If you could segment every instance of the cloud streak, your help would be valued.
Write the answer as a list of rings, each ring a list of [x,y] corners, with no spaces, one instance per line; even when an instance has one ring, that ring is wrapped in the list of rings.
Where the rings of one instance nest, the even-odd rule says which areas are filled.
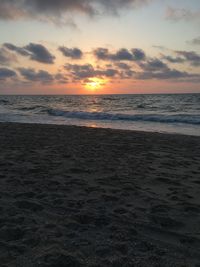
[[[199,21],[200,23],[200,10],[195,10],[195,11],[188,9],[182,8],[178,8],[168,7],[165,15],[166,19],[171,20],[176,22],[179,21]]]
[[[152,0],[106,0],[74,0],[76,1],[68,0],[56,0],[58,1],[50,0],[0,0],[0,20],[11,20],[30,19],[34,19],[44,21],[50,21],[54,23],[68,23],[69,21],[70,14],[75,13],[79,13],[84,14],[88,16],[95,16],[103,13],[112,14],[118,14],[122,9],[131,8],[136,8],[142,5],[146,4]]]

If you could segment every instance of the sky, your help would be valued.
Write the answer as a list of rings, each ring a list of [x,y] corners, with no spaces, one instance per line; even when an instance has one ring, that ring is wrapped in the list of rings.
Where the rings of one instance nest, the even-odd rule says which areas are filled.
[[[0,0],[0,94],[118,94],[145,93],[200,93],[200,0],[181,0],[175,1],[167,0],[58,0]]]

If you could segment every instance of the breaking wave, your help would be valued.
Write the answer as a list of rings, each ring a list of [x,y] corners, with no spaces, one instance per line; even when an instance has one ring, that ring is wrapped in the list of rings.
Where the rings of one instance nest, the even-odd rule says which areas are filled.
[[[99,120],[120,121],[127,121],[148,122],[169,123],[182,123],[189,124],[200,125],[200,115],[189,115],[181,114],[177,115],[147,114],[134,114],[136,115],[128,114],[117,114],[98,112],[94,112],[72,111],[67,111],[56,109],[51,109],[47,110],[48,114],[52,116],[61,116],[67,118],[73,119],[88,120]]]

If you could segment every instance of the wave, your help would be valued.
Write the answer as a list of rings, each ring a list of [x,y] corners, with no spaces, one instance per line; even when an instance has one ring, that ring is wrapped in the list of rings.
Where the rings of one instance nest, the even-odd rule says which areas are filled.
[[[144,109],[146,106],[143,104],[139,104],[138,103],[137,108],[142,109]]]
[[[119,102],[119,99],[118,98],[110,97],[103,97],[102,100],[116,101],[118,100]]]
[[[129,114],[117,114],[98,112],[94,112],[72,111],[65,111],[57,109],[50,109],[46,111],[48,112],[48,114],[52,116],[61,116],[67,118],[73,119],[90,120],[100,120],[119,121],[148,122],[169,123],[182,123],[189,124],[200,125],[200,115],[189,115],[181,114],[177,115],[145,114],[137,114],[133,115]]]
[[[5,105],[9,103],[9,101],[8,100],[0,99],[0,106],[1,104]]]
[[[47,110],[42,106],[31,106],[29,107],[19,107],[16,109],[23,111],[28,111],[37,110],[41,111],[41,109],[44,109],[45,112]]]

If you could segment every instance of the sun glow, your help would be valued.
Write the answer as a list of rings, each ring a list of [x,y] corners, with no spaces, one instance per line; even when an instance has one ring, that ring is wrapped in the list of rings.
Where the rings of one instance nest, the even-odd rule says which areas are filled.
[[[107,81],[105,79],[94,77],[95,78],[90,78],[86,81],[84,85],[86,89],[87,89],[91,91],[95,91],[99,89],[104,86]]]

